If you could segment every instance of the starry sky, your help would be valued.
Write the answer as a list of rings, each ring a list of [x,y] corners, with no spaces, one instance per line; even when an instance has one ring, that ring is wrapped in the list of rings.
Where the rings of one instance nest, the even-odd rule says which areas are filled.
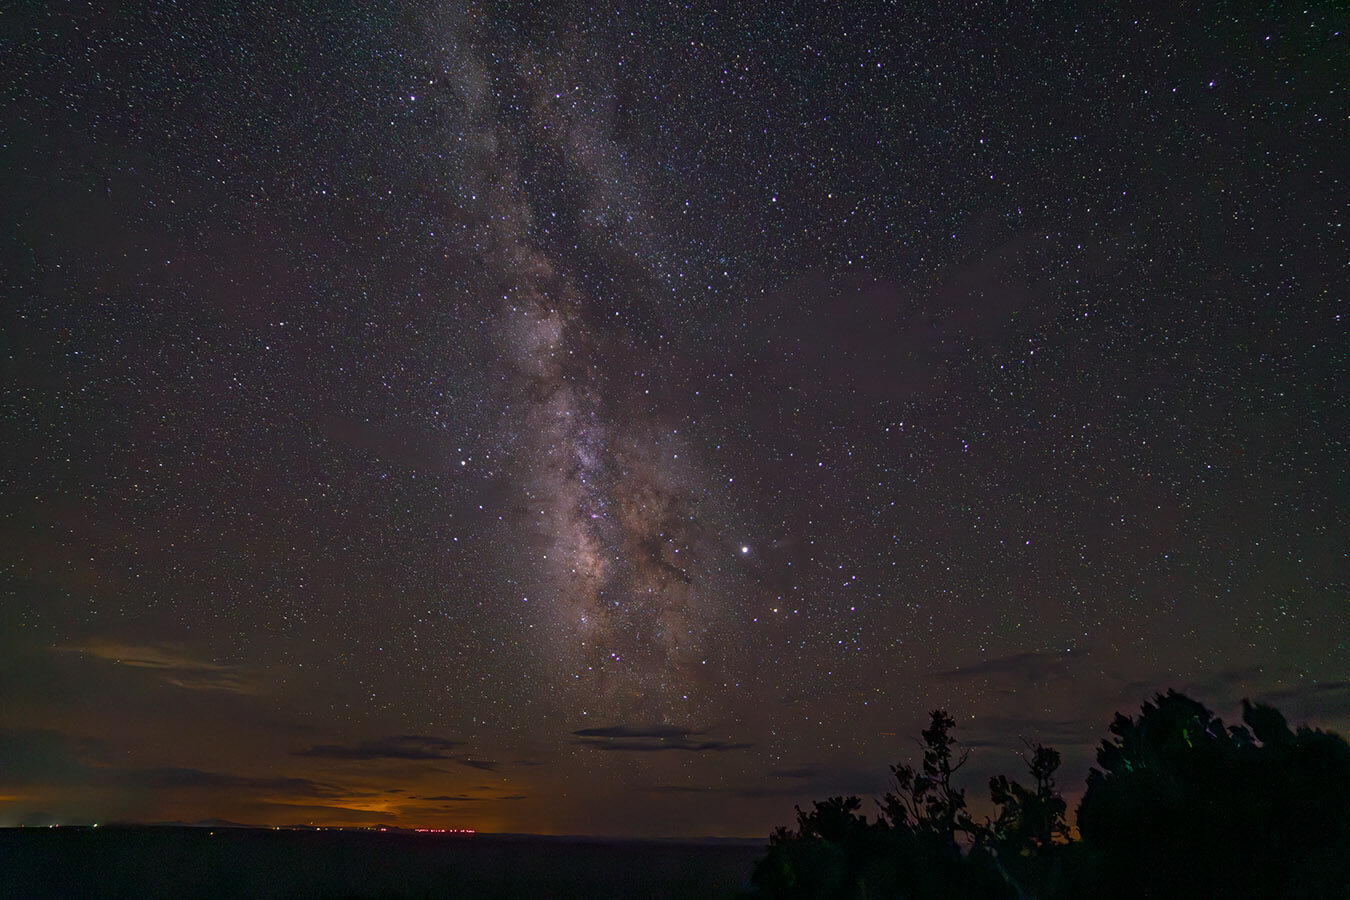
[[[1346,354],[1348,14],[1336,4],[1207,3],[1170,10],[1064,3],[635,3],[427,2],[23,5],[6,16],[2,163],[3,378],[0,383],[0,825],[121,820],[453,826],[513,832],[762,836],[810,798],[884,790],[887,764],[911,759],[929,708],[950,708],[973,755],[969,783],[1017,769],[1026,740],[1059,746],[1071,794],[1112,714],[1174,686],[1230,716],[1242,696],[1274,701],[1294,719],[1350,729]]]

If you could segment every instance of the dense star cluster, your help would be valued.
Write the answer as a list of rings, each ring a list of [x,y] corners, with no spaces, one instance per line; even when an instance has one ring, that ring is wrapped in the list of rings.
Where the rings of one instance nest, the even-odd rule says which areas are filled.
[[[759,835],[805,798],[876,789],[930,708],[947,706],[977,753],[971,772],[1004,771],[1020,737],[1056,744],[1079,774],[1111,714],[1168,685],[1197,691],[1227,714],[1242,696],[1275,700],[1294,718],[1350,728],[1347,567],[1346,248],[1347,16],[1333,4],[1140,10],[964,4],[614,4],[361,2],[286,10],[157,2],[16,11],[6,31],[12,69],[0,181],[5,226],[0,493],[0,824],[126,819],[428,824],[520,831]]]

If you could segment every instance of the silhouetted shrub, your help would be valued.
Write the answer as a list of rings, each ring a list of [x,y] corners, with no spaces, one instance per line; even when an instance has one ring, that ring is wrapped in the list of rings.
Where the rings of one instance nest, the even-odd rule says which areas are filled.
[[[1144,705],[1137,720],[1117,715],[1109,730],[1115,737],[1102,743],[1077,817],[1084,845],[1097,866],[1104,897],[1187,896],[1219,897],[1348,896],[1350,851],[1350,746],[1340,737],[1304,727],[1293,733],[1278,710],[1244,702],[1244,726],[1227,727],[1199,702],[1171,691]],[[1324,892],[1329,876],[1338,887],[1329,895]]]
[[[975,841],[977,829],[966,810],[965,791],[954,787],[951,776],[966,762],[950,733],[955,723],[944,710],[933,711],[930,728],[923,732],[923,759],[918,769],[902,764],[891,767],[895,788],[881,800],[882,815],[870,822],[859,812],[862,801],[857,797],[838,797],[815,803],[808,813],[797,807],[797,829],[778,828],[771,836],[766,856],[758,862],[751,880],[758,896],[774,898],[919,898],[937,900],[964,898],[1001,898],[1014,896],[996,869],[993,856]]]
[[[892,765],[893,789],[880,800],[881,815],[869,822],[858,797],[835,797],[797,811],[797,827],[776,829],[752,876],[755,896],[767,898],[1170,898],[1350,898],[1350,745],[1337,735],[1302,727],[1294,732],[1275,708],[1243,702],[1243,726],[1227,727],[1199,702],[1171,690],[1144,704],[1137,719],[1117,714],[1097,754],[1078,813],[1081,842],[1070,841],[1065,804],[1054,783],[1061,756],[1052,748],[1036,745],[1025,759],[1034,783],[1028,787],[1000,775],[989,780],[996,816],[977,825],[967,810],[965,793],[952,779],[968,758],[951,735],[955,721],[943,710],[932,711],[920,766]]]

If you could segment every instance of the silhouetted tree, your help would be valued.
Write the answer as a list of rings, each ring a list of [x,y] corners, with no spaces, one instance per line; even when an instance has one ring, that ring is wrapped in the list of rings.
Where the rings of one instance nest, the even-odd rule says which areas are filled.
[[[1035,781],[1034,787],[1029,789],[1005,776],[992,777],[990,783],[991,798],[1000,812],[990,826],[994,839],[1002,846],[1016,851],[1043,854],[1058,842],[1068,841],[1069,831],[1065,818],[1067,806],[1055,787],[1054,775],[1060,764],[1060,754],[1053,748],[1037,745],[1024,760]]]
[[[1190,697],[1171,691],[1144,705],[1137,720],[1117,715],[1110,728],[1113,738],[1102,742],[1077,816],[1085,847],[1095,860],[1104,896],[1192,896],[1209,897],[1350,896],[1350,745],[1337,736],[1305,728],[1293,733],[1278,710],[1244,702],[1244,725],[1225,728],[1221,720]],[[1340,881],[1333,894],[1318,893],[1330,877]]]
[[[890,767],[896,789],[884,796],[881,804],[884,816],[894,828],[913,831],[933,837],[953,859],[960,855],[961,837],[973,834],[974,827],[969,815],[964,790],[955,788],[952,782],[953,775],[968,761],[969,751],[956,754],[957,741],[950,734],[956,722],[944,709],[930,712],[930,727],[922,732],[923,750],[920,770],[901,763]]]
[[[1012,896],[983,850],[967,855],[963,848],[972,844],[975,827],[967,811],[965,791],[954,786],[953,777],[969,756],[959,751],[951,732],[956,722],[944,710],[932,711],[929,728],[922,732],[922,759],[918,769],[901,763],[890,768],[896,784],[881,802],[882,815],[873,823],[858,813],[862,802],[856,797],[837,797],[814,804],[810,813],[797,808],[797,829],[778,828],[772,835],[766,856],[757,865],[751,880],[759,896],[779,898],[961,898],[1003,898]]]
[[[771,836],[767,856],[757,864],[751,882],[764,895],[777,898],[845,898],[855,896],[868,861],[865,857],[870,833],[876,830],[858,811],[862,801],[855,795],[814,802],[809,813],[796,806],[797,826],[795,830],[779,827]]]
[[[1033,781],[1029,787],[999,775],[989,781],[996,815],[981,826],[971,822],[964,791],[952,779],[967,760],[952,735],[955,722],[944,710],[932,711],[930,727],[923,731],[920,767],[892,765],[893,789],[880,800],[881,816],[869,823],[857,797],[834,797],[797,812],[797,827],[776,829],[752,879],[758,896],[778,898],[1172,898],[1350,898],[1350,746],[1339,736],[1303,727],[1293,731],[1275,708],[1243,702],[1243,725],[1228,727],[1195,699],[1171,691],[1144,704],[1137,719],[1116,715],[1100,748],[1077,816],[1082,840],[1073,843],[1065,821],[1066,806],[1054,783],[1061,756],[1052,748],[1036,745],[1025,759]]]
[[[1023,897],[1054,892],[1058,879],[1060,860],[1053,854],[1057,847],[1068,842],[1070,834],[1065,818],[1067,805],[1056,789],[1054,775],[1060,764],[1060,754],[1053,748],[1037,745],[1024,760],[1034,780],[1034,787],[1029,788],[1000,775],[990,779],[990,794],[998,815],[981,830],[977,840],[991,849],[998,869],[1008,883]]]

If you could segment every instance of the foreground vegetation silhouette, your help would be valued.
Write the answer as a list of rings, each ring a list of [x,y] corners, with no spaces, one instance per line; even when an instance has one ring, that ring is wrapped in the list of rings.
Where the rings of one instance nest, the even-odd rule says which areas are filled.
[[[966,791],[955,786],[953,777],[969,758],[952,735],[956,723],[945,710],[935,710],[923,734],[920,766],[892,765],[893,789],[878,800],[879,816],[869,821],[858,796],[834,797],[797,809],[797,827],[776,829],[752,876],[752,898],[1123,898],[1350,897],[1350,746],[1338,735],[1304,727],[1292,731],[1281,713],[1269,706],[1243,703],[1243,725],[1228,727],[1200,703],[1173,690],[1145,703],[1135,719],[1117,714],[1099,748],[1077,815],[1079,837],[1074,840],[1066,819],[1067,808],[1054,781],[1061,757],[1053,748],[1035,745],[1024,758],[1031,780],[1026,784],[998,775],[988,783],[995,814],[977,823],[967,810]]]

